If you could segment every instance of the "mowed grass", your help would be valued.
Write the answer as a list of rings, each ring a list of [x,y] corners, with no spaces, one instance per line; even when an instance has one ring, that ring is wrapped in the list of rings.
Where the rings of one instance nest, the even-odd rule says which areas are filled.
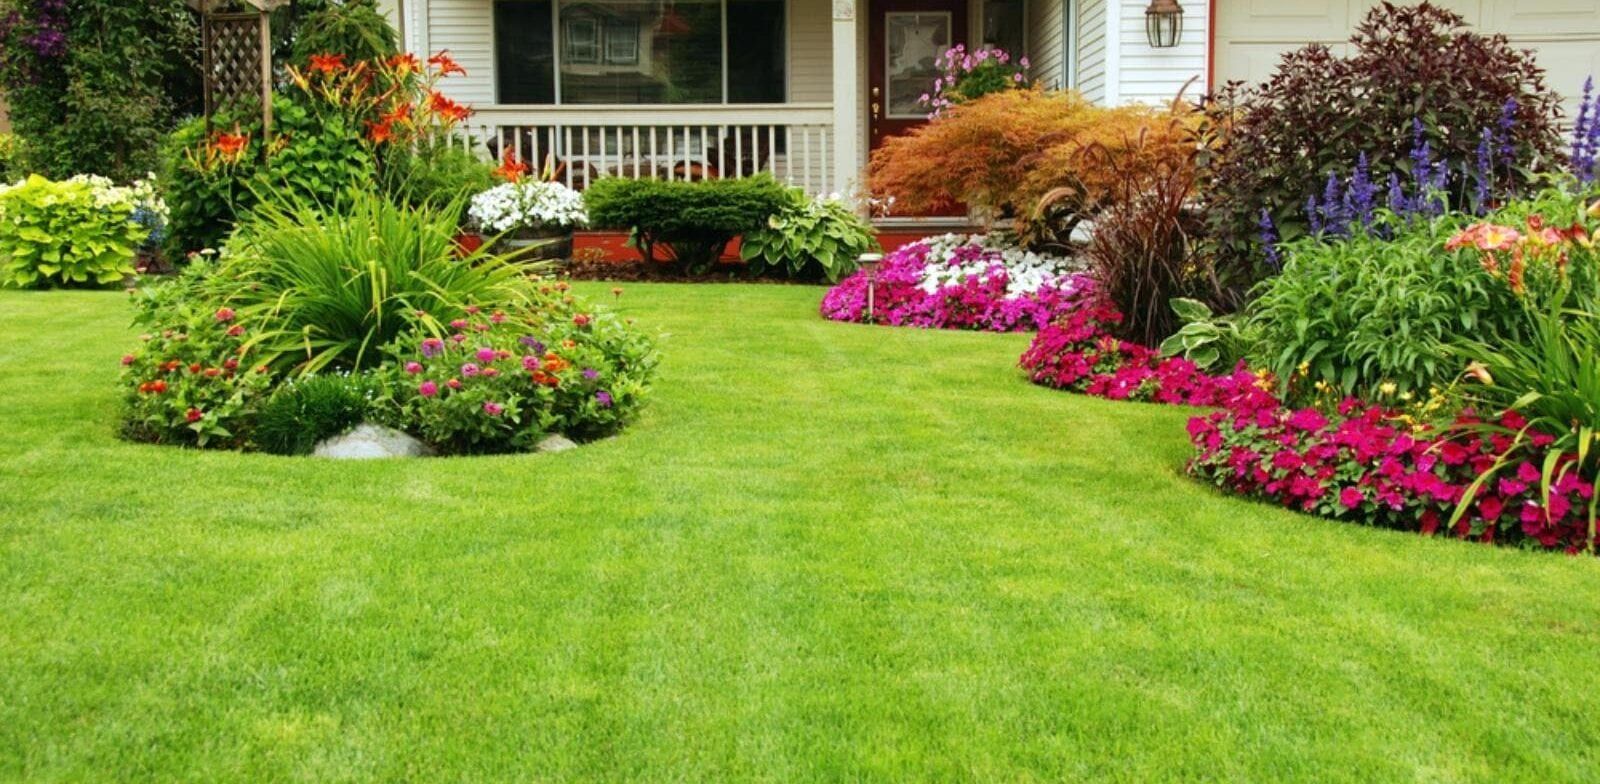
[[[140,446],[115,438],[117,358],[134,340],[123,296],[107,293],[0,293],[0,779],[36,781],[922,781],[1593,781],[1600,772],[1600,564],[1587,559],[1500,549],[1343,525],[1226,498],[1183,477],[1185,410],[1086,399],[1028,385],[1013,365],[1027,338],[829,324],[816,315],[819,288],[630,285],[617,306],[645,328],[664,332],[665,359],[652,408],[623,436],[557,455],[353,464]]]

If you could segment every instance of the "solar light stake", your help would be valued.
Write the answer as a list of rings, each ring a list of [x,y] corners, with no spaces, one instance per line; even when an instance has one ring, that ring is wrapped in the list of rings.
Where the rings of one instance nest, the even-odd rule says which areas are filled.
[[[866,313],[869,323],[875,323],[874,294],[876,283],[876,270],[883,258],[883,254],[875,253],[869,253],[858,256],[858,266],[866,276],[868,286],[867,290]]]

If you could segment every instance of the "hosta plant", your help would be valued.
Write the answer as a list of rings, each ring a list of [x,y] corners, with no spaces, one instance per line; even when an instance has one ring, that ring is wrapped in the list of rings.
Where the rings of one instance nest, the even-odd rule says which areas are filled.
[[[151,230],[134,219],[140,206],[131,189],[120,189],[99,181],[80,177],[57,183],[36,175],[0,190],[0,270],[4,270],[0,283],[18,288],[39,288],[55,286],[96,286],[112,284],[135,272],[134,260],[138,248],[149,236]]]
[[[879,248],[871,225],[859,215],[850,203],[836,196],[809,198],[801,189],[788,189],[784,208],[769,218],[765,227],[744,234],[740,254],[755,272],[776,271],[797,279],[825,278],[832,282],[856,270],[859,255]]]

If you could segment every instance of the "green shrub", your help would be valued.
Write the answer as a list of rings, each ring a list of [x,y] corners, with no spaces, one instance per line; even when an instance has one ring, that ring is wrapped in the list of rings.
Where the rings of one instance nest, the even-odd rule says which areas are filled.
[[[1462,372],[1461,364],[1449,356],[1448,345],[1458,334],[1475,333],[1511,337],[1514,302],[1485,275],[1478,260],[1464,253],[1445,253],[1444,244],[1460,224],[1457,217],[1397,227],[1393,239],[1365,234],[1337,242],[1302,240],[1288,245],[1282,274],[1261,283],[1247,312],[1247,328],[1258,342],[1252,353],[1253,364],[1273,370],[1292,396],[1310,395],[1319,382],[1339,394],[1376,399],[1379,386],[1392,382],[1400,393],[1425,393],[1433,387],[1446,387]]]
[[[859,216],[850,204],[837,198],[808,198],[802,189],[792,188],[786,191],[784,208],[768,218],[765,225],[744,235],[741,248],[742,257],[756,274],[773,269],[797,279],[825,278],[831,283],[855,271],[859,255],[879,248],[869,222]]]
[[[375,383],[367,377],[360,375],[328,374],[284,381],[261,407],[253,436],[254,444],[263,451],[283,455],[309,455],[319,442],[349,431],[366,419],[375,394]]]
[[[150,231],[132,220],[137,204],[120,189],[106,189],[82,178],[56,183],[36,175],[17,185],[0,189],[0,256],[3,260],[3,284],[23,288],[38,288],[61,285],[72,286],[113,284],[134,273],[135,253]]]
[[[310,203],[260,206],[230,244],[216,279],[225,289],[218,304],[237,310],[241,319],[253,325],[263,361],[280,370],[310,373],[333,369],[358,370],[374,367],[382,359],[382,349],[419,318],[433,327],[464,317],[469,302],[509,308],[529,301],[526,275],[531,269],[479,251],[464,256],[456,244],[457,216],[449,209],[403,207],[378,194],[354,191],[339,210],[330,212]]]
[[[5,2],[5,24],[0,27],[0,90],[5,94],[13,130],[23,142],[23,170],[59,179],[82,173],[102,174],[123,183],[144,176],[155,168],[160,137],[173,127],[176,118],[198,109],[200,44],[196,17],[183,0],[73,0],[69,2]]]
[[[414,153],[386,155],[382,171],[383,188],[397,202],[415,207],[443,207],[455,204],[459,209],[458,220],[464,221],[472,197],[495,186],[494,167],[461,147],[433,144],[420,146]]]
[[[259,117],[247,111],[223,116],[214,121],[215,133],[207,139],[203,119],[190,120],[172,134],[163,147],[162,193],[171,212],[167,250],[171,257],[180,258],[194,250],[219,247],[236,225],[263,201],[337,204],[351,187],[370,187],[375,167],[374,157],[359,129],[336,115],[320,116],[305,104],[280,95],[274,99],[274,131],[270,139],[263,139]],[[227,143],[243,139],[243,147],[235,152]]]
[[[708,271],[734,236],[761,229],[769,217],[781,211],[787,202],[783,188],[767,174],[749,178],[692,182],[610,178],[600,180],[586,190],[585,199],[592,225],[599,228],[628,229],[633,241],[648,261],[656,261],[662,245],[670,250],[670,257],[693,274]]]
[[[313,55],[344,55],[348,61],[380,59],[398,54],[398,36],[393,27],[372,0],[344,0],[344,2],[327,3],[299,16],[295,30],[290,63],[299,67],[306,67]]]

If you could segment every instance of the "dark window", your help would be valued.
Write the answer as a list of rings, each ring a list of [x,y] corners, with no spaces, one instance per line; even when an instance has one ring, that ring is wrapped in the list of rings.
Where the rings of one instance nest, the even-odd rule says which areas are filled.
[[[499,101],[506,104],[663,104],[782,103],[786,97],[786,0],[496,0],[495,9],[496,60]],[[553,19],[551,1],[558,2],[559,22]]]
[[[493,6],[496,41],[496,70],[500,104],[555,104],[553,19],[551,0],[500,0]]]
[[[785,2],[781,0],[728,0],[727,10],[728,36],[728,102],[733,103],[782,103],[786,96],[785,69],[786,53],[785,30]]]

